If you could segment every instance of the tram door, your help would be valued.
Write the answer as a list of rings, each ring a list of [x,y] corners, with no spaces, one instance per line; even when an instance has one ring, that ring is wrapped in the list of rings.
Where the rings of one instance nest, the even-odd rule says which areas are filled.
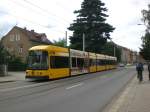
[[[87,73],[89,72],[88,62],[89,63],[88,53],[83,51],[76,50],[70,49],[70,69],[72,77],[74,75],[82,74]]]

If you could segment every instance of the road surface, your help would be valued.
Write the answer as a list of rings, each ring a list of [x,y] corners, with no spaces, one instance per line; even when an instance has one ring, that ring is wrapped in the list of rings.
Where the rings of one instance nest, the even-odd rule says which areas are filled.
[[[13,82],[2,84],[0,84],[0,112],[101,112],[105,107],[112,99],[115,96],[119,93],[132,78],[132,77],[136,74],[135,67],[129,67],[127,68],[121,68],[114,70],[107,71],[96,73],[81,75],[76,77],[72,77],[58,80],[41,82],[33,81],[21,81]]]

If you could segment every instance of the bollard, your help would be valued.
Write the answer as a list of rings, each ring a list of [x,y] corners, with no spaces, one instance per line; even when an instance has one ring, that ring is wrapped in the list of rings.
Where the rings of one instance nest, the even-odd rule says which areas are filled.
[[[8,65],[0,65],[0,76],[4,76],[8,75],[7,66]]]

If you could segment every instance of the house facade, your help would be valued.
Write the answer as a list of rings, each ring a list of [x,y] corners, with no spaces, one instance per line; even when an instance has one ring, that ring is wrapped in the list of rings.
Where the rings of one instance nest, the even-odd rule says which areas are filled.
[[[123,47],[121,47],[121,62],[126,64],[130,63],[131,64],[136,63],[138,59],[137,60],[138,55],[136,51],[133,51],[127,48]]]
[[[44,44],[51,44],[51,43],[47,38],[46,34],[42,33],[37,33],[33,30],[30,31],[25,28],[21,28],[17,26],[13,27],[4,37],[2,37],[1,41],[4,47],[11,55],[15,55],[17,57],[21,58],[22,61],[25,62],[27,58],[28,54],[28,49],[32,47],[32,46]]]

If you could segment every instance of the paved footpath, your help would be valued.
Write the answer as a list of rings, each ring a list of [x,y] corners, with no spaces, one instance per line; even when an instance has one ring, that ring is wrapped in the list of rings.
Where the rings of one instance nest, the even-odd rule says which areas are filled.
[[[104,112],[150,112],[150,81],[148,79],[148,73],[146,68],[145,71],[143,73],[143,82],[139,83],[136,76],[133,79],[121,93],[118,97],[113,100],[107,107]]]
[[[0,83],[11,82],[16,81],[25,80],[25,71],[21,71],[23,72],[8,72],[8,75],[1,77],[0,78]]]

